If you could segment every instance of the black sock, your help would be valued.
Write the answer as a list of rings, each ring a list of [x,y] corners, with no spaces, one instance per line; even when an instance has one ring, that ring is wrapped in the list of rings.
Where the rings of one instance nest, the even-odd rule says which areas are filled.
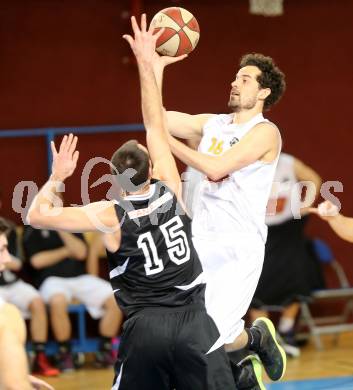
[[[100,341],[100,350],[103,351],[111,351],[112,349],[112,341],[110,337],[101,336]]]
[[[66,353],[71,352],[71,346],[70,341],[63,341],[65,342],[61,342],[57,343],[59,344],[59,352],[63,354]]]
[[[252,328],[246,328],[245,330],[247,333],[249,338],[247,348],[248,348],[252,351],[256,352],[259,350],[261,339],[261,334],[259,330],[254,327],[250,327]]]
[[[234,351],[230,352],[227,352],[227,355],[229,359],[232,363],[237,364],[247,356],[251,353],[247,347]]]
[[[47,343],[41,342],[33,342],[33,349],[36,355],[37,354],[41,352],[45,352],[45,344]]]

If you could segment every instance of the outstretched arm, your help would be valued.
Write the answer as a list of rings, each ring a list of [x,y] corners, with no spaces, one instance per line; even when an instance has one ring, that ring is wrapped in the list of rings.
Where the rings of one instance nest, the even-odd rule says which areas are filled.
[[[76,167],[79,154],[76,150],[77,138],[72,135],[64,136],[58,152],[53,142],[51,145],[53,156],[52,174],[46,184],[41,188],[39,192],[33,200],[27,216],[27,222],[35,227],[74,232],[94,231],[99,230],[103,232],[109,232],[121,230],[114,209],[113,203],[109,201],[104,201],[92,203],[82,207],[62,207],[62,202],[58,194],[64,190],[64,181],[73,174]]]
[[[162,29],[154,35],[152,24],[147,30],[146,16],[144,13],[141,18],[141,29],[133,16],[131,20],[134,37],[127,35],[123,36],[128,42],[136,58],[138,66],[140,80],[141,94],[141,100],[143,119],[146,130],[146,135],[147,145],[154,168],[158,173],[160,179],[165,181],[168,186],[178,195],[180,187],[180,177],[168,143],[167,133],[164,124],[163,112],[161,96],[157,84],[153,67],[153,60],[155,53],[156,41],[163,31]]]
[[[174,111],[167,111],[163,110],[165,123],[167,129],[170,134],[179,138],[186,139],[191,139],[200,138],[202,135],[202,130],[205,123],[213,114],[202,114],[192,115],[185,113]],[[161,95],[162,95],[162,90],[165,67],[185,59],[188,55],[182,55],[177,57],[161,56],[155,51],[152,64],[157,83],[157,85]]]
[[[334,232],[342,239],[353,243],[353,218],[347,217],[342,215],[339,211],[338,207],[329,201],[325,201],[316,208],[310,208],[309,211],[310,212],[317,215],[329,223]]]

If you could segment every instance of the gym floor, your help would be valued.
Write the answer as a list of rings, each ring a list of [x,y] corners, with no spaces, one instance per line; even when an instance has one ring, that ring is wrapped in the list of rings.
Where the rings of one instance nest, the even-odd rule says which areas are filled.
[[[295,390],[293,389],[308,390],[328,389],[337,390],[353,390],[353,333],[347,333],[339,337],[337,345],[334,344],[332,336],[324,336],[324,349],[319,351],[310,343],[306,346],[302,348],[302,353],[300,357],[295,359],[289,359],[287,367],[287,372],[284,378],[280,383],[270,383],[266,380],[266,388],[269,390]],[[58,390],[105,390],[110,389],[113,377],[113,370],[109,369],[101,370],[89,368],[89,362],[85,368],[79,370],[73,373],[62,374],[59,378],[47,380]]]

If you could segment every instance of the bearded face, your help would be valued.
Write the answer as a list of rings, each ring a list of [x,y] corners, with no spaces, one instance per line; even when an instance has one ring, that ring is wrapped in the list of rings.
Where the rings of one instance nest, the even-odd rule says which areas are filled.
[[[231,91],[229,100],[228,105],[230,109],[234,112],[239,112],[243,110],[249,110],[255,107],[255,106],[258,101],[258,96],[260,88],[257,78],[262,72],[255,66],[246,66],[241,68],[237,74],[235,80],[231,84]]]

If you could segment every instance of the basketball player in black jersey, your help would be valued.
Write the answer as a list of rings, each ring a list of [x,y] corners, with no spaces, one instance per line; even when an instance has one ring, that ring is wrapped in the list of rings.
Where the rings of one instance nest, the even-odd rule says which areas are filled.
[[[143,14],[140,29],[133,17],[132,22],[135,37],[125,36],[136,56],[141,84],[142,107],[148,150],[135,141],[127,142],[115,152],[112,158],[112,167],[123,192],[122,198],[115,202],[105,201],[93,203],[82,207],[62,207],[54,205],[58,188],[64,180],[73,174],[78,160],[77,139],[72,134],[64,137],[58,152],[52,143],[53,161],[52,175],[33,201],[28,217],[34,227],[72,231],[103,231],[109,262],[111,283],[118,303],[128,319],[124,325],[118,360],[115,367],[113,390],[205,390],[209,389],[232,390],[236,388],[227,357],[222,347],[210,352],[220,335],[212,319],[207,315],[204,304],[204,287],[201,263],[191,241],[191,221],[184,211],[179,198],[180,178],[168,144],[163,122],[162,105],[150,60],[159,34],[153,35],[151,29],[146,30],[146,18]],[[152,175],[160,180],[152,180]]]

